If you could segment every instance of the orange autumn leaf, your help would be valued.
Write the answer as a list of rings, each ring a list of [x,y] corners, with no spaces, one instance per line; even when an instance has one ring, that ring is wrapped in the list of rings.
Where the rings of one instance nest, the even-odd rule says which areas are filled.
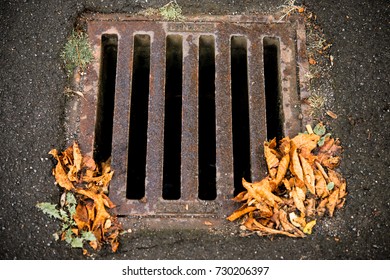
[[[290,164],[290,170],[297,178],[303,182],[304,180],[302,167],[300,162],[296,146],[293,146],[292,151],[291,159]]]
[[[56,150],[53,150],[48,153],[52,155],[57,159],[57,163],[56,166],[53,170],[53,174],[55,177],[56,182],[63,188],[69,191],[70,191],[74,190],[74,186],[72,182],[69,179],[63,167]]]
[[[283,226],[284,231],[292,233],[294,236],[295,237],[303,237],[305,236],[303,232],[294,226],[289,222],[287,218],[287,214],[284,210],[280,209],[279,212],[279,217],[281,224],[282,228]]]
[[[303,172],[304,180],[304,182],[307,187],[312,194],[315,194],[315,186],[314,188],[315,183],[315,179],[314,172],[311,166],[306,160],[305,158],[300,155],[299,156]]]
[[[294,203],[297,208],[301,213],[306,213],[304,204],[305,196],[303,192],[303,198],[302,196],[302,190],[299,188],[294,187],[290,193],[290,194],[294,201]]]
[[[276,187],[279,186],[279,185],[285,176],[288,170],[290,161],[290,156],[289,154],[285,154],[281,160],[280,160],[277,172],[276,177],[273,181],[275,183]]]
[[[319,170],[315,170],[315,175],[316,183],[315,187],[316,193],[318,197],[323,198],[329,195],[329,192],[327,188],[327,184],[325,179],[322,174]]]
[[[326,210],[326,206],[328,202],[328,197],[321,200],[321,201],[318,206],[316,211],[319,216],[323,216],[324,215]]]
[[[73,145],[73,154],[74,164],[73,164],[76,168],[76,173],[80,171],[81,170],[82,162],[82,158],[81,152],[79,146],[77,142],[74,142]]]
[[[269,148],[273,146],[273,143],[277,143],[276,142],[274,137],[273,141],[269,142],[264,142],[264,154],[266,161],[269,173],[272,178],[274,178],[277,172],[277,168],[279,164],[279,160],[277,156],[276,155],[276,151],[271,148]]]
[[[311,151],[317,147],[317,144],[320,138],[321,137],[315,134],[300,134],[291,139],[292,145],[293,145],[298,149],[300,149],[304,147],[310,151]]]
[[[280,142],[280,146],[279,149],[283,156],[284,155],[289,154],[290,152],[291,145],[291,141],[289,137],[287,137],[283,138]]]
[[[104,199],[102,195],[91,191],[89,190],[79,189],[78,188],[77,193],[84,195],[89,198],[93,200],[94,202],[96,214],[92,227],[92,231],[94,231],[99,228],[104,228],[104,225],[106,221],[106,219],[110,218],[110,214],[106,211]]]
[[[234,212],[233,213],[233,214],[226,218],[230,221],[233,221],[246,214],[247,213],[255,211],[258,208],[256,207],[244,207],[243,209],[239,209]]]
[[[341,180],[342,180],[341,176],[338,172],[331,169],[328,169],[328,172],[329,180],[334,183],[336,187],[340,187],[341,185]]]
[[[328,211],[331,218],[333,216],[334,210],[337,205],[337,204],[339,197],[339,189],[336,189],[330,194],[328,203],[326,205]]]
[[[264,226],[260,223],[255,220],[253,220],[253,223],[259,230],[260,235],[264,235],[277,234],[285,235],[291,237],[296,237],[295,235],[286,231],[280,230],[278,230],[270,228]]]
[[[342,199],[340,198],[345,198],[346,194],[347,195],[346,187],[346,183],[347,182],[343,181],[340,186],[339,189],[339,198]]]
[[[333,216],[334,210],[343,207],[347,193],[345,181],[339,173],[333,170],[340,162],[341,147],[338,140],[334,140],[322,125],[322,130],[317,129],[318,124],[313,131],[310,125],[306,125],[306,134],[300,134],[291,139],[287,137],[280,140],[278,146],[275,138],[268,142],[264,142],[264,146],[268,171],[268,176],[258,182],[250,183],[243,180],[243,186],[248,191],[238,194],[234,201],[245,203],[243,207],[235,211],[228,219],[243,218],[242,227],[248,230],[254,231],[259,235],[281,234],[293,237],[303,237],[307,234],[311,234],[312,229],[316,222],[315,216],[323,216],[327,211],[329,216]],[[306,224],[306,217],[310,217],[311,221]],[[237,217],[233,215],[240,213]]]
[[[86,206],[81,204],[82,203],[78,203],[76,207],[76,212],[73,216],[73,218],[75,221],[77,225],[77,226],[80,231],[85,229],[90,230],[90,221],[88,213]]]
[[[316,213],[316,202],[315,198],[311,198],[306,200],[307,205],[306,206],[306,216],[310,217],[314,217]]]

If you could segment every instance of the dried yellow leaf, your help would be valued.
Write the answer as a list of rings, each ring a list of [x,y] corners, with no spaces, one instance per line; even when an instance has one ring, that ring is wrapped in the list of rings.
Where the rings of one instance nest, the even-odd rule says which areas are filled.
[[[305,226],[303,230],[304,233],[307,234],[312,234],[312,229],[316,224],[316,220],[311,220],[313,221],[308,222]]]

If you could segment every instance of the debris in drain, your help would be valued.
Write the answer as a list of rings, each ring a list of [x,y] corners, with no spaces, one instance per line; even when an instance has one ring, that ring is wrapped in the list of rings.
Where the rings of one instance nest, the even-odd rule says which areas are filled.
[[[299,134],[293,138],[285,137],[277,143],[276,138],[264,143],[264,151],[269,175],[260,181],[252,183],[242,180],[242,184],[246,190],[240,193],[233,200],[244,204],[227,218],[230,222],[243,217],[241,229],[256,232],[259,236],[280,234],[292,237],[304,237],[311,232],[316,223],[316,219],[326,213],[332,217],[335,210],[343,207],[346,199],[346,182],[340,173],[334,170],[339,164],[342,148],[338,139],[334,139],[326,130],[321,122],[312,129],[309,124],[305,133]]]
[[[84,255],[88,253],[84,246],[84,242],[89,242],[90,247],[95,250],[99,250],[105,242],[110,244],[113,252],[117,251],[119,243],[118,237],[122,230],[117,218],[108,212],[106,208],[114,208],[115,206],[107,196],[108,186],[114,173],[111,169],[109,159],[107,162],[97,163],[90,157],[86,155],[82,155],[78,144],[75,142],[63,152],[59,153],[55,148],[49,152],[58,162],[53,170],[56,182],[64,191],[59,206],[48,203],[38,203],[37,206],[44,212],[62,221],[62,228],[60,232],[54,235],[59,239],[64,240],[73,247],[78,248],[82,248]]]

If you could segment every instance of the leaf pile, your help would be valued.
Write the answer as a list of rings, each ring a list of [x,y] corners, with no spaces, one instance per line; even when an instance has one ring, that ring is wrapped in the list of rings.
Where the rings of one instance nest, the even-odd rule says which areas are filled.
[[[109,243],[114,253],[117,249],[119,244],[118,237],[122,229],[116,217],[112,216],[106,209],[116,207],[107,196],[109,183],[114,173],[111,169],[109,161],[98,164],[89,156],[82,155],[78,144],[75,141],[72,146],[68,147],[64,152],[60,153],[55,149],[48,152],[58,161],[53,171],[56,182],[64,191],[60,203],[60,209],[55,205],[48,203],[39,203],[37,207],[52,216],[63,221],[63,226],[59,236],[61,239],[66,241],[74,247],[78,247],[83,248],[83,241],[89,241],[89,245],[95,250],[99,250],[104,243]]]
[[[310,126],[306,126],[308,131],[293,138],[286,137],[281,140],[278,146],[275,138],[268,142],[264,142],[264,152],[269,175],[259,182],[250,183],[242,179],[243,186],[247,190],[238,194],[233,200],[244,204],[227,218],[231,222],[243,216],[242,229],[256,232],[259,235],[272,235],[279,234],[291,237],[304,237],[311,232],[313,227],[316,223],[316,217],[325,215],[326,212],[332,217],[336,208],[343,207],[347,195],[345,179],[334,169],[339,165],[342,148],[338,139],[333,139],[320,122],[313,130]]]

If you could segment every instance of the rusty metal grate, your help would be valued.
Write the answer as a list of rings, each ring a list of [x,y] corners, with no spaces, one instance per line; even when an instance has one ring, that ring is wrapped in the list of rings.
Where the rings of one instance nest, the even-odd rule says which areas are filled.
[[[301,100],[307,96],[303,74],[307,65],[305,57],[305,27],[299,18],[293,18],[285,22],[278,22],[271,16],[212,16],[190,17],[183,22],[168,22],[124,15],[85,15],[88,33],[94,49],[95,63],[88,71],[84,85],[85,97],[81,104],[80,141],[83,148],[96,158],[105,159],[112,155],[112,167],[116,171],[110,187],[110,197],[118,207],[118,215],[161,217],[167,216],[179,218],[192,217],[223,217],[236,207],[231,200],[234,194],[240,191],[240,179],[257,180],[265,173],[265,167],[262,162],[262,142],[268,138],[282,134],[294,134],[301,130],[302,109]]]

